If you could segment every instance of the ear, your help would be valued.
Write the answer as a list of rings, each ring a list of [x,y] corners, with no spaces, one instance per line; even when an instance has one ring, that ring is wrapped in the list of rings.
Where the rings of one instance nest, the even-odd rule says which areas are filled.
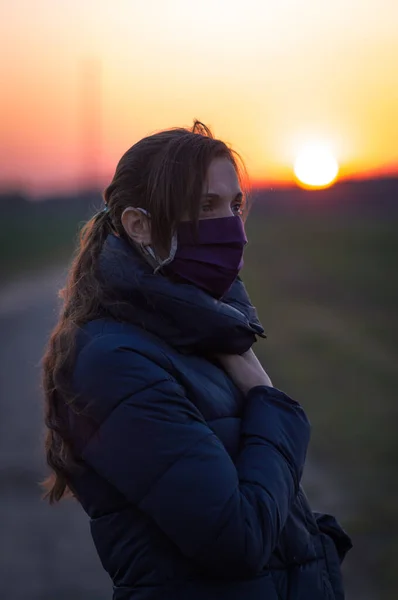
[[[150,218],[138,209],[133,207],[128,207],[122,212],[121,221],[123,226],[128,236],[136,243],[145,246],[151,245],[151,229]]]

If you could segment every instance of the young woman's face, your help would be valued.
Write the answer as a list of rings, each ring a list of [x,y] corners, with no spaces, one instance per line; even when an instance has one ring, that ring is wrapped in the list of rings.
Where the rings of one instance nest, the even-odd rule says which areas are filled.
[[[241,214],[243,205],[243,195],[234,166],[228,158],[220,157],[213,160],[210,164],[208,171],[207,180],[204,186],[200,207],[199,219],[218,218],[239,215]],[[189,220],[189,216],[185,214],[184,221]]]
[[[243,207],[243,196],[235,169],[229,158],[220,157],[215,159],[211,162],[208,170],[207,179],[203,188],[203,194],[200,203],[199,219],[210,219],[240,215]],[[122,223],[126,232],[135,243],[145,245],[143,246],[151,245],[151,233],[150,218],[141,211],[132,207],[128,207],[124,212],[122,216]],[[182,220],[187,221],[190,219],[188,211]]]

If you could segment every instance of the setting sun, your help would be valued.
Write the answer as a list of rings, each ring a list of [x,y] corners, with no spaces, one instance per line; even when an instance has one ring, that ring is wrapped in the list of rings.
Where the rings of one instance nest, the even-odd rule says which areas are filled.
[[[337,161],[328,147],[320,144],[312,144],[302,148],[297,157],[294,166],[294,172],[299,182],[312,187],[323,187],[331,184],[336,179],[339,169]]]
[[[296,181],[303,187],[323,188],[338,179],[379,177],[398,174],[396,101],[398,93],[397,41],[398,0],[385,0],[389,10],[380,10],[377,0],[336,0],[324,3],[318,0],[245,0],[188,0],[108,0],[55,2],[51,0],[14,0],[5,4],[7,17],[0,20],[0,80],[4,82],[0,96],[0,188],[21,189],[36,196],[93,186],[102,189],[113,175],[115,166],[125,150],[150,133],[172,127],[190,126],[196,117],[210,127],[216,137],[229,143],[244,159],[249,179],[254,186],[289,185]],[[330,152],[305,150],[308,144],[326,144]],[[244,92],[237,94],[237,81]],[[241,40],[231,46],[231,39]]]

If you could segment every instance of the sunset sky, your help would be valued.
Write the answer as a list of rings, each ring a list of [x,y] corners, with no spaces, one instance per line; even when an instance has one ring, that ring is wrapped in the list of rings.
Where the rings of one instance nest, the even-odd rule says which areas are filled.
[[[14,0],[3,4],[0,13],[0,186],[22,187],[33,193],[76,188],[84,178],[106,183],[122,153],[138,139],[161,128],[191,124],[196,117],[211,126],[217,136],[232,144],[243,156],[253,181],[278,182],[291,179],[294,160],[303,145],[317,141],[327,145],[340,164],[340,176],[367,176],[374,173],[398,173],[398,0]]]

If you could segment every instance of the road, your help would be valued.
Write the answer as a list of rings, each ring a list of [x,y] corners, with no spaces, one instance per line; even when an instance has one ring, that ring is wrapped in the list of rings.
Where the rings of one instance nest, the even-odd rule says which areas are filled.
[[[10,285],[0,294],[0,537],[0,599],[5,600],[108,600],[113,596],[109,578],[102,568],[89,535],[88,518],[73,499],[51,507],[41,500],[38,483],[46,472],[43,457],[43,433],[42,402],[40,390],[40,362],[47,337],[56,319],[56,290],[61,286],[63,278],[62,270],[57,269]]]
[[[38,483],[46,472],[43,455],[43,418],[40,385],[41,368],[40,363],[47,337],[57,318],[57,291],[62,285],[65,273],[59,268],[33,275],[9,284],[0,292],[0,557],[0,598],[6,600],[108,600],[113,596],[110,581],[101,566],[90,537],[88,519],[75,500],[69,500],[52,507],[41,500]],[[341,518],[346,502],[338,488],[330,483],[320,467],[311,464],[306,467],[305,480],[311,493],[310,497],[316,510],[335,511]],[[346,573],[349,600],[367,600],[373,598],[363,573],[356,574],[349,566]]]

